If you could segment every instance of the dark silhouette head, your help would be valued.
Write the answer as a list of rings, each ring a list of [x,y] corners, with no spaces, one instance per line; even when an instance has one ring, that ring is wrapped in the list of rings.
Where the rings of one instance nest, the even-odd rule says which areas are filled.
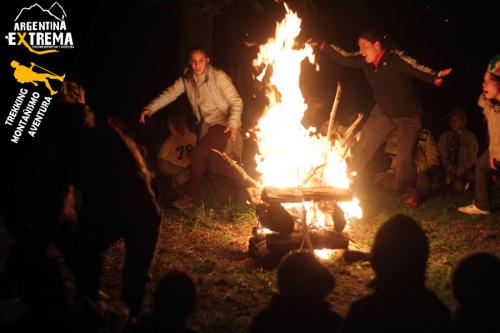
[[[498,301],[500,294],[500,260],[494,255],[482,252],[478,252],[467,256],[460,261],[454,271],[452,284],[453,292],[457,300],[461,307],[465,307],[473,309],[481,307],[485,304],[491,304]]]
[[[184,319],[188,317],[194,312],[196,304],[196,287],[194,281],[187,273],[176,270],[172,270],[164,275],[159,282],[155,293],[154,304],[154,311],[158,315],[163,315],[166,317]]]
[[[429,255],[429,246],[427,237],[422,229],[414,219],[404,215],[400,214],[394,216],[384,223],[377,232],[371,252],[370,259],[373,268],[376,274],[376,278],[374,282],[374,287],[414,288],[423,287],[425,282],[426,263]]]
[[[327,268],[318,261],[313,253],[304,251],[295,251],[284,257],[279,266],[277,277],[278,286],[281,294],[285,296],[295,296],[305,298],[324,298],[334,288],[335,284],[334,278]]]

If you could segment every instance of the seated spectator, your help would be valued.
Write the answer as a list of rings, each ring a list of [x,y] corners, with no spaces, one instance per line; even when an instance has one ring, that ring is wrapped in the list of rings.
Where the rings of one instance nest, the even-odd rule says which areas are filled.
[[[439,138],[438,145],[441,156],[441,163],[446,175],[446,184],[451,185],[454,190],[458,192],[465,191],[468,187],[468,183],[474,178],[474,167],[478,152],[478,143],[475,134],[465,129],[466,121],[466,116],[464,111],[459,108],[455,108],[447,115],[448,123],[451,129],[443,133]]]
[[[435,293],[425,287],[425,280],[426,266],[429,253],[429,242],[422,228],[410,217],[402,215],[396,215],[383,224],[377,232],[370,256],[370,261],[375,272],[375,278],[370,285],[374,290],[372,294],[362,297],[351,305],[343,326],[343,332],[447,332],[451,325],[451,316],[449,310],[438,298]]]
[[[153,308],[150,312],[143,315],[136,324],[131,325],[129,332],[153,333],[160,332],[175,332],[194,333],[196,331],[186,327],[186,320],[194,313],[197,299],[195,283],[189,275],[181,271],[174,270],[165,274],[158,283],[155,294]]]
[[[476,253],[463,258],[454,270],[452,284],[453,292],[458,303],[455,315],[455,325],[456,332],[500,332],[500,322],[498,318],[499,309],[500,287],[499,283],[500,279],[500,261],[496,256],[486,253]]]
[[[426,129],[422,129],[419,136],[415,154],[414,161],[417,167],[417,190],[424,195],[430,193],[439,189],[442,182],[442,176],[439,169],[439,153],[436,144],[430,131]],[[397,134],[395,129],[390,135],[385,146],[385,151],[391,159],[391,166],[388,170],[375,176],[375,183],[391,190],[396,190],[396,180],[395,173],[397,162]]]
[[[338,332],[342,318],[335,312],[330,309],[330,304],[324,299],[335,287],[335,280],[327,268],[320,263],[312,253],[297,250],[284,257],[280,264],[277,275],[279,294],[273,296],[268,306],[253,318],[250,331],[251,332]]]
[[[157,166],[159,171],[164,175],[172,179],[175,184],[183,184],[187,182],[189,178],[189,168],[191,161],[191,153],[196,144],[196,134],[190,131],[188,127],[186,117],[180,113],[174,113],[169,117],[168,124],[170,131],[170,135],[164,142],[161,147],[157,156]]]

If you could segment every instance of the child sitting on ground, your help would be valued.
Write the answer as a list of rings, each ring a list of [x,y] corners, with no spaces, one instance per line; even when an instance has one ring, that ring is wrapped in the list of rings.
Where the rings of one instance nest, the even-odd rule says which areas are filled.
[[[191,152],[196,144],[196,134],[190,131],[188,127],[186,117],[180,113],[174,113],[169,117],[168,124],[170,131],[170,135],[169,136],[162,145],[157,156],[157,166],[159,171],[164,175],[172,179],[175,184],[183,184],[187,182],[189,178],[189,168],[191,161]]]

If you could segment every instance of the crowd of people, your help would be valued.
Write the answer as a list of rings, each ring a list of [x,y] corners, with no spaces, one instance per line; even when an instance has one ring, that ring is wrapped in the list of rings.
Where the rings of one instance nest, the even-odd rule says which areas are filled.
[[[84,89],[74,82],[65,81],[36,147],[26,158],[19,172],[12,204],[6,217],[9,231],[16,241],[1,277],[0,293],[3,298],[19,297],[25,307],[6,328],[16,331],[48,330],[66,332],[123,332],[192,332],[185,323],[196,308],[196,289],[194,281],[183,271],[168,272],[158,284],[152,311],[145,314],[141,312],[149,277],[148,272],[155,253],[161,219],[151,169],[179,184],[187,183],[186,193],[172,203],[173,207],[186,209],[194,206],[194,197],[207,170],[243,184],[256,185],[230,162],[241,153],[241,117],[243,102],[228,75],[210,64],[210,59],[203,48],[195,47],[190,53],[189,66],[177,80],[144,108],[140,116],[141,123],[182,94],[186,94],[200,127],[198,135],[189,130],[185,116],[172,113],[168,123],[171,133],[156,156],[156,163],[150,168],[139,147],[115,118],[97,120],[86,100]],[[332,311],[325,297],[335,288],[335,277],[309,252],[294,252],[283,258],[277,273],[279,293],[273,296],[267,308],[254,317],[251,332],[322,332],[451,331],[499,330],[495,305],[499,296],[500,262],[495,256],[484,253],[474,254],[463,259],[455,269],[452,285],[459,306],[453,319],[449,310],[424,283],[430,244],[421,227],[408,216],[398,215],[388,220],[378,231],[370,255],[370,262],[376,276],[370,285],[374,292],[353,302],[345,318]],[[401,192],[404,204],[409,207],[419,206],[418,179],[422,178],[426,189],[434,189],[433,178],[427,173],[442,164],[445,182],[462,191],[473,178],[476,198],[473,203],[458,210],[468,214],[490,214],[492,178],[500,167],[500,55],[493,59],[487,69],[479,102],[487,121],[490,140],[488,150],[476,161],[477,141],[472,133],[466,130],[464,113],[455,109],[449,116],[451,129],[440,137],[437,146],[428,130],[421,130],[420,115],[422,108],[416,97],[411,76],[439,86],[452,69],[435,72],[384,46],[383,38],[367,32],[359,38],[360,54],[348,54],[335,46],[318,43],[318,47],[340,63],[362,69],[374,92],[376,104],[361,132],[361,138],[354,148],[351,169],[360,173],[378,148],[386,142],[386,149],[394,159],[392,170],[381,177],[387,186]],[[111,299],[99,288],[104,252],[119,239],[123,239],[126,252],[123,274],[123,290],[119,301]],[[50,244],[56,244],[75,277],[76,303],[70,306],[59,264],[46,257]]]
[[[375,275],[368,285],[372,292],[354,301],[344,317],[332,309],[332,303],[326,299],[336,287],[336,279],[327,266],[320,262],[313,253],[303,250],[292,251],[282,259],[277,271],[276,280],[278,292],[273,295],[266,307],[258,312],[251,321],[249,332],[457,332],[497,332],[500,328],[500,322],[497,317],[500,292],[500,260],[495,255],[485,252],[477,252],[464,256],[454,268],[450,283],[457,305],[454,311],[450,310],[426,284],[426,273],[429,254],[429,240],[420,225],[407,215],[395,215],[385,222],[377,232],[368,258]],[[19,282],[18,293],[22,306],[18,309],[11,309],[10,322],[3,320],[0,324],[4,332],[31,332],[35,330],[49,330],[55,332],[122,332],[127,333],[152,332],[197,332],[186,324],[195,311],[198,297],[196,283],[191,275],[181,270],[173,270],[164,274],[156,284],[151,310],[139,313],[122,295],[122,300],[113,299],[106,295],[81,297],[71,305],[60,266],[53,258],[45,257],[37,262],[31,262],[30,273],[35,275],[36,279],[24,276]]]
[[[498,258],[488,253],[475,253],[463,258],[455,268],[451,282],[458,305],[454,316],[431,289],[426,288],[426,270],[429,253],[429,243],[426,235],[418,223],[406,215],[395,215],[383,224],[376,234],[369,258],[375,277],[369,284],[373,292],[353,302],[344,318],[332,310],[325,298],[335,288],[335,277],[309,252],[293,252],[284,257],[276,274],[279,293],[273,296],[268,306],[253,318],[250,332],[446,332],[497,331],[500,326],[495,314],[498,308],[496,298],[500,289],[496,286],[500,271],[500,262]]]

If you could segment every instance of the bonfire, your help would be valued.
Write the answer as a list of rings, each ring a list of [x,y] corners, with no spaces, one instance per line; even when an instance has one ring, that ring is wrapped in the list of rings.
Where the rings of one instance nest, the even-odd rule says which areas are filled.
[[[349,142],[354,128],[359,121],[359,117],[342,135],[333,135],[335,116],[341,92],[339,84],[330,117],[328,134],[324,136],[315,134],[315,128],[304,128],[301,122],[307,106],[299,86],[301,63],[307,61],[314,65],[315,59],[312,48],[308,43],[300,45],[297,39],[301,30],[301,19],[285,5],[286,15],[282,21],[277,23],[275,35],[260,47],[258,55],[253,64],[259,71],[258,80],[265,84],[268,103],[255,129],[258,144],[257,169],[261,175],[258,186],[249,190],[250,196],[257,207],[258,226],[254,229],[253,236],[250,240],[250,252],[254,257],[262,258],[274,253],[277,258],[291,249],[304,247],[315,251],[320,256],[328,256],[328,249],[347,248],[349,240],[343,232],[349,229],[349,222],[354,218],[362,218],[362,211],[358,200],[351,192],[346,160],[349,155]]]

